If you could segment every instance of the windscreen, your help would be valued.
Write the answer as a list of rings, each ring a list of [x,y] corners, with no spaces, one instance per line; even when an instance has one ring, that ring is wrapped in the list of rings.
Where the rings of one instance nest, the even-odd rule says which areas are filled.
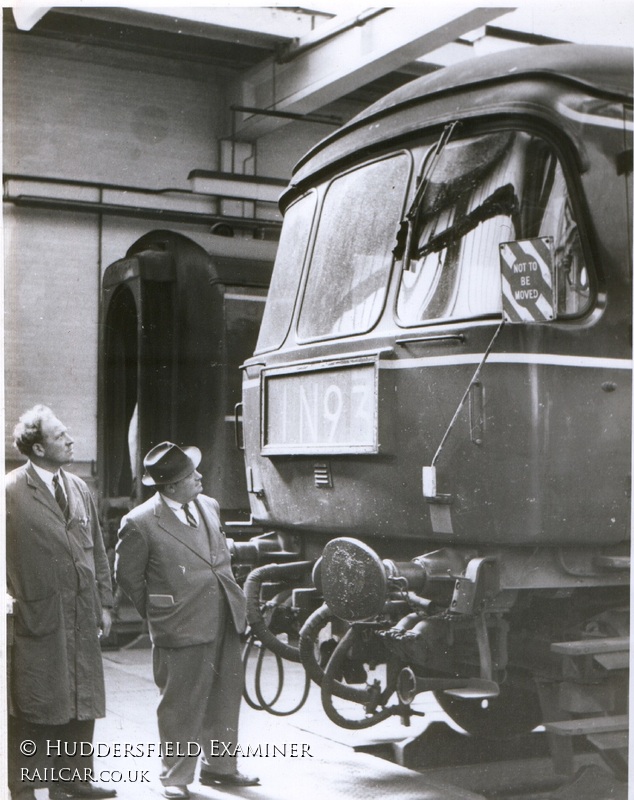
[[[260,330],[257,346],[257,352],[276,348],[281,345],[288,331],[300,281],[315,210],[315,194],[311,193],[301,198],[289,207],[286,212],[267,301]]]
[[[408,155],[402,153],[370,163],[346,173],[334,180],[327,190],[320,219],[298,326],[299,337],[304,340],[362,333],[368,331],[376,322],[384,305],[393,258],[392,253],[402,211],[411,162]]]

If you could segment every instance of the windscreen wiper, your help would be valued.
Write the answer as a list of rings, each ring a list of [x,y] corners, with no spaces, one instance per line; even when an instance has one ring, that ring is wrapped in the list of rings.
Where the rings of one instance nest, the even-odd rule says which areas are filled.
[[[446,125],[434,147],[429,151],[423,162],[417,183],[415,195],[405,216],[400,224],[393,253],[397,260],[403,260],[403,270],[408,270],[411,259],[412,246],[418,213],[431,177],[440,156],[459,122],[454,121]]]
[[[499,215],[512,216],[519,210],[519,201],[511,184],[507,184],[497,189],[477,207],[467,214],[460,217],[449,227],[440,233],[433,236],[420,248],[415,253],[416,260],[422,258],[433,252],[439,252],[457,241],[486,220]]]

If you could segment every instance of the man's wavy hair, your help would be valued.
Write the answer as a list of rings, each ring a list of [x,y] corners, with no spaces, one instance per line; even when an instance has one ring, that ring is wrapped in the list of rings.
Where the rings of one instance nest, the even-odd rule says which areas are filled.
[[[33,445],[43,441],[42,424],[44,420],[54,416],[53,410],[43,404],[39,404],[23,413],[14,429],[13,433],[14,445],[23,455],[27,456],[31,455]]]

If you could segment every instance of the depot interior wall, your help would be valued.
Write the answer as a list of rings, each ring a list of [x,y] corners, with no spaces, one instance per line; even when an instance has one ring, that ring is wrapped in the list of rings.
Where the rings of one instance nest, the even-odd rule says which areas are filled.
[[[195,63],[186,64],[168,59],[19,35],[8,35],[5,41],[4,71],[5,167],[26,174],[104,182],[149,188],[188,187],[187,176],[191,168],[215,169],[217,164],[217,141],[224,127],[222,94],[223,76]]]
[[[187,178],[191,169],[219,169],[220,143],[232,128],[224,88],[230,84],[226,73],[205,65],[21,35],[6,35],[4,43],[4,173],[156,189],[167,188],[190,189]],[[151,221],[18,207],[4,202],[5,255],[5,458],[10,468],[16,455],[10,435],[19,414],[35,402],[48,402],[71,429],[76,439],[77,471],[87,476],[97,448],[97,373],[100,276],[114,257],[121,257],[138,236],[161,225]],[[287,148],[286,143],[297,139],[297,126],[287,126],[278,132],[274,157],[271,145],[257,172],[288,179],[296,153],[307,144],[305,136]],[[168,225],[190,235],[192,227]],[[319,139],[324,131],[317,130],[311,136]]]
[[[5,211],[5,404],[7,429],[9,433],[21,412],[39,401],[51,406],[72,430],[77,439],[76,456],[80,462],[93,459],[92,440],[96,407],[95,359],[97,332],[96,303],[99,281],[95,266],[98,258],[94,219],[86,215],[14,209],[7,207]],[[8,442],[7,457],[17,455]]]

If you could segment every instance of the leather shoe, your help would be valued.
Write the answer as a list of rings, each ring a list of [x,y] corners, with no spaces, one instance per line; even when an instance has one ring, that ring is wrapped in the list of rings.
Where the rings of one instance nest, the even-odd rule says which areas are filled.
[[[206,770],[200,774],[200,784],[207,786],[216,786],[221,785],[225,786],[240,787],[256,786],[260,784],[259,778],[247,776],[239,772],[226,774],[210,772]]]
[[[69,798],[86,798],[96,800],[105,800],[105,798],[115,798],[117,794],[115,790],[98,786],[86,781],[73,781],[49,788],[49,797],[53,800],[69,800]]]
[[[186,785],[169,785],[163,787],[163,795],[171,800],[185,800],[191,796]]]

